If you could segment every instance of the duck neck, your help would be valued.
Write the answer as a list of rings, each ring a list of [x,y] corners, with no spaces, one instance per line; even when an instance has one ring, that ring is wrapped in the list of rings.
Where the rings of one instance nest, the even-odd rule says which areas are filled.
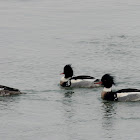
[[[71,77],[65,78],[64,76],[63,78],[62,76],[61,81],[66,82],[71,79]]]
[[[108,88],[104,87],[102,92],[101,95],[102,99],[104,99],[105,95],[113,90],[111,89],[113,88]]]
[[[66,82],[71,79],[69,78],[62,77],[60,81],[60,85],[64,85],[62,84]]]
[[[108,88],[104,87],[103,90],[105,92],[111,92],[112,90],[112,88]]]

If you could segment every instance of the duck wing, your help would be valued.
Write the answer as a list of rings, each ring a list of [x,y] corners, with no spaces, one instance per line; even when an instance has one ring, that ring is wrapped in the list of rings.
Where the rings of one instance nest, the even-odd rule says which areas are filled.
[[[95,79],[95,78],[90,76],[84,75],[79,75],[81,76],[77,76],[70,78],[75,80],[80,79]]]
[[[120,93],[133,92],[140,92],[140,89],[135,89],[129,88],[127,89],[122,89],[117,91],[116,93]]]
[[[116,92],[118,100],[119,101],[139,101],[140,99],[140,90],[138,89],[133,89],[130,88],[126,89],[122,89]]]
[[[0,88],[3,88],[4,90],[13,91],[20,91],[18,89],[9,87],[7,86],[0,85]]]

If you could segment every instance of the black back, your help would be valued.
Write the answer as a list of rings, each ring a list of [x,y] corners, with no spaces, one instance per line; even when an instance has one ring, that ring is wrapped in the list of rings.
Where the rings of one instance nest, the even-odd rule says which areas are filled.
[[[63,73],[65,74],[65,78],[68,78],[73,76],[73,70],[71,66],[72,65],[66,65],[64,68],[64,72]]]
[[[20,91],[17,89],[13,88],[1,85],[0,84],[0,88],[3,88],[4,90],[13,91]]]
[[[71,78],[75,80],[80,79],[94,79],[96,78],[89,76],[85,75],[82,75],[73,77]]]
[[[120,93],[129,92],[140,92],[140,89],[135,89],[129,88],[127,89],[123,89],[116,91],[116,93]]]
[[[111,88],[114,83],[115,85],[114,80],[113,76],[109,75],[111,74],[106,74],[102,77],[101,82],[102,80],[102,85],[107,88]]]

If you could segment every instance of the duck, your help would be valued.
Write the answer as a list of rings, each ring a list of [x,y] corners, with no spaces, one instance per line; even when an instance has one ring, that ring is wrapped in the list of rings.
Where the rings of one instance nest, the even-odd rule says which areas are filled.
[[[0,96],[4,96],[17,95],[22,94],[22,93],[19,89],[8,87],[9,86],[0,85]]]
[[[65,75],[61,78],[60,82],[60,86],[63,87],[70,87],[74,88],[72,87],[80,88],[84,87],[85,88],[90,88],[101,87],[101,80],[99,79],[95,79],[94,77],[85,75],[73,76],[73,70],[71,66],[72,65],[65,65],[64,68],[63,73],[60,73]]]
[[[128,101],[140,101],[140,89],[135,89],[131,88],[121,89],[117,91],[112,91],[112,86],[115,85],[114,78],[113,76],[109,74],[106,74],[102,76],[101,80],[103,87],[103,91],[101,93],[101,97],[103,100],[114,101],[125,101],[123,102]]]

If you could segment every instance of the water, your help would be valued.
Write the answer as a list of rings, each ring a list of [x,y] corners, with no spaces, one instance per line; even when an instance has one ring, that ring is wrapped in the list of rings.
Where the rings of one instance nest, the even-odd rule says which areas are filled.
[[[125,103],[104,101],[99,97],[103,88],[91,89],[67,89],[60,88],[58,84],[61,77],[61,73],[65,64],[72,64],[75,75],[87,74],[99,78],[106,73],[110,73],[116,77],[116,83],[115,90],[129,87],[136,88],[140,88],[139,72],[140,64],[139,60],[140,44],[139,37],[140,39],[140,17],[140,2],[136,0],[105,0],[107,1],[99,0],[63,0],[59,1],[55,0],[12,0],[0,0],[0,53],[0,82],[1,84],[17,88],[26,93],[20,96],[6,97],[0,97],[0,140],[13,140],[17,139],[24,140],[33,140],[37,139],[46,140],[97,140],[117,140],[115,139],[124,140],[138,140],[140,136],[139,131],[140,112],[139,110],[140,102],[129,102]]]

